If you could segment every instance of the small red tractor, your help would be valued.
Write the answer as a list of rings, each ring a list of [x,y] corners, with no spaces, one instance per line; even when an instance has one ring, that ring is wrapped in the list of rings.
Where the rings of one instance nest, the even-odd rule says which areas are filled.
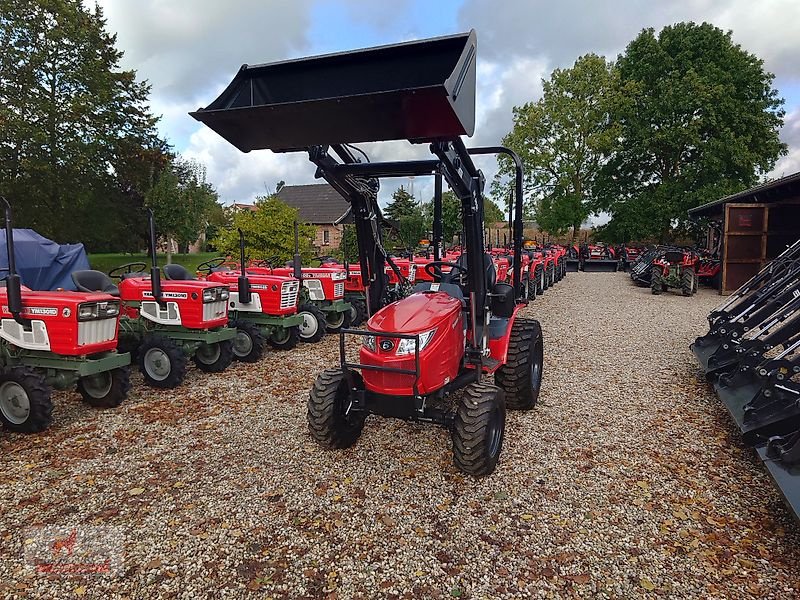
[[[181,265],[166,265],[163,270],[168,280],[162,281],[155,254],[156,240],[153,213],[149,209],[149,249],[151,260],[150,274],[146,273],[147,265],[141,262],[128,263],[112,269],[108,274],[95,270],[77,271],[71,274],[77,289],[86,292],[104,292],[121,300],[120,347],[130,351],[137,358],[140,370],[147,385],[159,388],[175,388],[183,382],[187,369],[187,359],[191,358],[199,369],[206,372],[220,372],[225,370],[233,360],[232,340],[236,335],[236,330],[228,327],[228,308],[229,290],[226,285],[197,280]],[[112,278],[118,279],[120,283],[114,284]]]
[[[652,294],[657,295],[671,288],[680,289],[684,296],[691,296],[696,292],[698,287],[697,269],[698,257],[694,251],[677,248],[667,248],[653,260],[650,274],[651,290]]]
[[[108,294],[61,291],[33,291],[22,285],[16,270],[11,209],[5,198],[5,227],[8,262],[6,277],[0,284],[0,423],[11,431],[27,433],[39,432],[48,427],[52,419],[51,388],[66,390],[76,385],[85,403],[98,408],[116,407],[126,398],[130,387],[129,374],[130,354],[117,351],[120,302]]]
[[[586,272],[617,272],[619,268],[619,261],[614,248],[603,243],[599,242],[595,244],[584,243],[580,248],[580,270]]]
[[[520,314],[526,303],[522,297],[523,165],[518,156],[504,147],[466,148],[461,136],[473,133],[475,112],[476,33],[462,34],[275,64],[245,65],[217,101],[191,114],[241,150],[306,151],[318,174],[351,203],[359,249],[359,259],[372,315],[365,330],[340,330],[340,362],[318,376],[309,394],[307,417],[310,435],[326,448],[346,448],[357,442],[369,414],[437,424],[450,430],[454,464],[463,472],[477,476],[492,474],[501,455],[507,408],[532,409],[537,402],[542,377],[543,345],[540,323]],[[432,281],[417,283],[411,296],[386,304],[387,287],[378,192],[380,177],[436,176],[433,207],[434,260],[424,266]],[[509,156],[515,166],[513,285],[498,281],[494,262],[484,248],[483,175],[475,166],[472,156],[500,153]],[[431,159],[389,162],[360,162],[352,143],[402,140],[430,143]],[[461,204],[464,253],[453,261],[441,260],[442,197],[440,177],[445,179]],[[357,362],[348,359],[348,335],[361,339]],[[303,86],[289,84],[301,77]]]
[[[698,283],[710,286],[715,289],[720,289],[721,285],[722,271],[722,267],[720,259],[712,253],[706,253],[698,259],[697,268]]]
[[[288,350],[295,347],[299,338],[299,328],[304,318],[296,312],[300,282],[292,277],[252,274],[248,271],[242,272],[239,265],[246,264],[244,234],[240,228],[240,263],[234,264],[222,257],[209,260],[198,265],[198,272],[206,281],[226,285],[230,291],[228,302],[229,327],[236,329],[237,333],[233,341],[233,355],[238,361],[253,363],[260,359],[267,343],[275,349]]]

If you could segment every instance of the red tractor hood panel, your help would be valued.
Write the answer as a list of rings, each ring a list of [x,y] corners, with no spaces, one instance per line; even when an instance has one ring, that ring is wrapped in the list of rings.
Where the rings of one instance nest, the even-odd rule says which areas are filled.
[[[461,310],[461,302],[442,292],[435,293],[416,293],[397,302],[388,305],[377,312],[368,320],[367,329],[379,333],[421,333],[431,329]]]

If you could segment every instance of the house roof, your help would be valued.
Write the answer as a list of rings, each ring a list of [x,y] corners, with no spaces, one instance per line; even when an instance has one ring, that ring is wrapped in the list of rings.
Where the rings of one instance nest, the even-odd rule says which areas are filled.
[[[339,224],[349,216],[351,205],[328,184],[324,184],[288,185],[282,187],[277,196],[280,200],[297,209],[301,220],[313,224]]]
[[[786,199],[793,196],[800,196],[800,171],[787,176],[760,184],[748,189],[719,199],[694,208],[688,211],[689,217],[696,217],[709,216],[722,210],[723,206],[728,203],[770,203]]]

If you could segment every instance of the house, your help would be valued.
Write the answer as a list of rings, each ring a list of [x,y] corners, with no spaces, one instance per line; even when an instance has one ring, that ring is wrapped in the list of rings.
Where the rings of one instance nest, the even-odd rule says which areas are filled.
[[[314,244],[316,250],[322,254],[339,248],[345,223],[353,222],[350,213],[350,204],[327,183],[320,184],[294,185],[284,185],[276,195],[280,200],[298,210],[300,221],[316,226],[316,237]]]
[[[767,263],[800,237],[800,172],[718,199],[689,210],[689,216],[693,219],[702,219],[709,223],[707,241],[707,249],[718,248],[722,266],[721,294],[730,294],[753,276]]]

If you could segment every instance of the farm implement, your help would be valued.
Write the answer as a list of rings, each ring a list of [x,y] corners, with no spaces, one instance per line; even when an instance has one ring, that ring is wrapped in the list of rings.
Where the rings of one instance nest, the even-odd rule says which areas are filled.
[[[305,151],[319,175],[351,203],[357,236],[360,267],[370,314],[366,330],[340,329],[340,364],[319,374],[310,392],[307,412],[310,435],[326,448],[346,448],[357,442],[369,414],[439,424],[451,432],[454,464],[465,473],[480,476],[494,472],[503,446],[507,408],[530,409],[537,403],[542,375],[543,345],[540,323],[518,314],[525,303],[522,293],[523,166],[518,156],[503,147],[467,148],[460,136],[473,134],[475,118],[476,32],[280,63],[242,67],[229,85],[212,104],[191,114],[241,150]],[[381,177],[431,176],[444,178],[461,203],[464,249],[460,257],[446,261],[441,253],[442,209],[441,185],[436,186],[433,205],[434,258],[423,267],[430,279],[416,284],[412,295],[390,303],[385,272],[387,257],[379,224],[382,218],[377,198]],[[472,156],[500,153],[509,157],[515,166],[512,284],[498,282],[495,264],[484,248],[483,175],[474,165]],[[361,162],[351,143],[402,140],[428,143],[432,158],[411,161]],[[353,335],[361,339],[357,360],[349,360],[347,339]]]
[[[708,315],[709,332],[695,340],[691,347],[708,379],[740,429],[745,443],[754,447],[797,517],[800,518],[800,241],[799,239]]]
[[[152,211],[148,211],[149,219],[149,247],[151,267],[148,275],[146,263],[136,262],[115,267],[107,274],[94,270],[75,271],[71,276],[78,290],[85,292],[102,292],[120,300],[120,347],[130,351],[137,358],[140,371],[148,385],[159,388],[175,388],[184,381],[190,357],[201,371],[220,372],[225,370],[233,360],[232,340],[236,335],[236,330],[228,327],[228,310],[229,290],[226,285],[197,280],[180,265],[167,265],[164,269],[167,279],[163,282],[156,258],[156,235]]]
[[[130,354],[117,351],[120,302],[107,293],[56,291],[33,291],[22,285],[20,277],[16,270],[11,207],[3,197],[5,205],[5,230],[8,261],[5,278],[0,285],[0,420],[5,428],[17,432],[31,433],[45,430],[52,421],[51,389],[65,390],[76,386],[86,404],[100,408],[116,407],[126,398],[130,388],[129,375]]]
[[[579,270],[586,272],[617,272],[619,265],[619,261],[613,248],[604,244],[584,244],[580,247],[579,258]]]

